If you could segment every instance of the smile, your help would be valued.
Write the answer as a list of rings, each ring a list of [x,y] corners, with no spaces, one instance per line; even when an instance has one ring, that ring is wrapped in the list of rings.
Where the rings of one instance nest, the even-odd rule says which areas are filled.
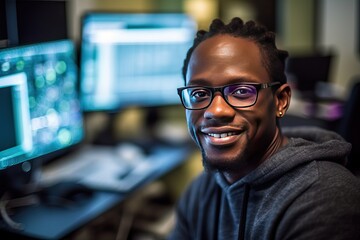
[[[209,129],[211,128],[204,130],[203,129],[204,139],[206,143],[207,144],[215,146],[219,146],[232,145],[239,141],[239,140],[243,134],[244,131],[241,131],[237,129],[218,129],[220,128],[214,129]]]

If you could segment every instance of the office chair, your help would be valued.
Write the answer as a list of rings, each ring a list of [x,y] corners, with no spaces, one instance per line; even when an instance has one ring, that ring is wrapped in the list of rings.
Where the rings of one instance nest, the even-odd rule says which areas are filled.
[[[354,79],[354,81],[349,97],[345,103],[344,108],[343,116],[340,122],[338,131],[346,140],[352,144],[352,149],[350,154],[348,158],[347,168],[355,174],[355,175],[360,176],[360,75]]]

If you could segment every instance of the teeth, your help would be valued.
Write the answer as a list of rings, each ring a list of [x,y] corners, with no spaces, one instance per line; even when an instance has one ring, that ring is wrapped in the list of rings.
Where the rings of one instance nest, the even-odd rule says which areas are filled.
[[[217,138],[223,138],[234,135],[236,133],[230,132],[228,133],[224,133],[218,134],[214,133],[210,133],[207,135]]]
[[[223,133],[219,136],[222,138],[227,137],[229,135],[227,133]]]

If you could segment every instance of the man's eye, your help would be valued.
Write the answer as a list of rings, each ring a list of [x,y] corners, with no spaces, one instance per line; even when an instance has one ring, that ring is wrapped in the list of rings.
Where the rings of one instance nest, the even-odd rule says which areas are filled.
[[[252,97],[255,93],[256,95],[256,89],[255,89],[251,87],[243,86],[242,86],[235,89],[231,92],[231,96],[238,98],[247,98]]]
[[[209,92],[203,89],[196,89],[191,92],[191,99],[194,101],[200,101],[204,99],[209,98],[210,96]]]

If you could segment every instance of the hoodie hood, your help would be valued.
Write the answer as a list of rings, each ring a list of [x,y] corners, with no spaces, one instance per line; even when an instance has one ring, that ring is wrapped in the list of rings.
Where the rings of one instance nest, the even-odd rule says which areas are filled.
[[[338,163],[344,165],[346,162],[346,157],[351,149],[351,144],[344,141],[342,137],[334,132],[314,127],[294,127],[292,128],[283,128],[282,133],[289,138],[288,144],[282,148],[275,154],[265,161],[257,168],[246,176],[231,185],[229,185],[221,173],[216,173],[216,177],[217,181],[222,188],[227,191],[233,188],[237,188],[246,183],[251,184],[252,186],[270,181],[299,166],[312,161],[329,161]]]

